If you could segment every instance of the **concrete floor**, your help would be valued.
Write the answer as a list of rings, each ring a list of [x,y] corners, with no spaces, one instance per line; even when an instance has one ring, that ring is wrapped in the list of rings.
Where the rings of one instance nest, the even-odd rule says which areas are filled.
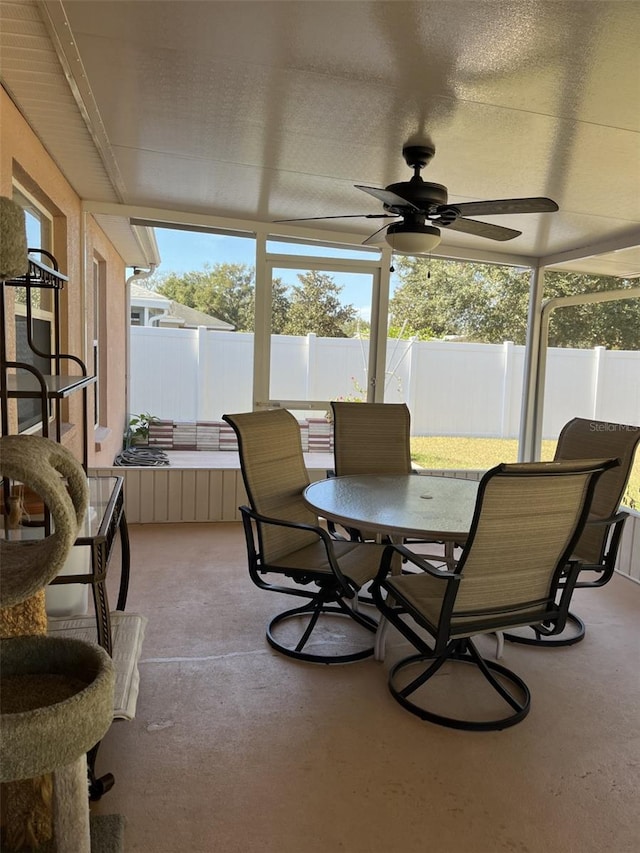
[[[532,711],[521,724],[498,733],[459,732],[423,722],[399,707],[386,688],[386,666],[408,649],[392,633],[386,663],[367,662],[331,667],[300,663],[273,652],[263,637],[267,619],[291,604],[282,596],[261,591],[249,581],[241,526],[236,523],[131,526],[132,576],[128,608],[149,618],[140,667],[141,682],[136,719],[113,723],[98,756],[98,773],[114,772],[117,784],[91,809],[97,813],[123,813],[127,818],[126,850],[161,853],[426,853],[635,853],[640,847],[640,730],[637,722],[640,705],[640,586],[618,575],[602,590],[577,590],[574,608],[588,623],[586,640],[568,649],[542,650],[506,644],[503,663],[522,676],[532,691]],[[488,641],[484,647],[490,656],[495,648]],[[109,582],[117,587],[117,571]]]

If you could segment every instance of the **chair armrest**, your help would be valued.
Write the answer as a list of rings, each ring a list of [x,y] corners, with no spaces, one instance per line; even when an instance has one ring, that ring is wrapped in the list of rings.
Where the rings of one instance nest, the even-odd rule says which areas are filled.
[[[391,569],[391,561],[396,553],[400,554],[406,562],[411,562],[424,572],[429,574],[434,577],[443,580],[449,580],[452,578],[460,578],[460,574],[453,571],[435,569],[428,561],[424,560],[421,556],[401,545],[388,545],[385,549],[381,561],[380,568],[375,580],[378,583],[382,582]]]
[[[581,562],[581,568],[583,572],[594,572],[600,575],[594,580],[577,580],[576,588],[593,588],[605,585],[613,575],[619,547],[626,520],[630,517],[629,512],[623,510],[607,518],[594,518],[593,521],[588,521],[584,528],[602,526],[606,528],[602,554],[599,561],[594,563],[580,558],[579,553],[573,557]]]
[[[240,511],[245,513],[257,522],[261,523],[287,527],[298,529],[307,530],[315,533],[327,543],[331,543],[331,537],[324,529],[317,525],[313,525],[302,522],[296,522],[283,519],[265,516],[255,511],[247,506],[240,506]]]
[[[259,523],[304,530],[314,533],[323,541],[328,561],[332,570],[342,585],[344,593],[349,597],[353,597],[358,590],[357,586],[351,581],[345,577],[340,568],[333,552],[332,538],[322,527],[301,522],[295,522],[263,515],[246,506],[240,506],[240,511],[246,516]]]
[[[608,525],[615,524],[624,521],[629,515],[628,511],[621,510],[613,515],[606,517],[588,517],[586,524],[587,526]]]

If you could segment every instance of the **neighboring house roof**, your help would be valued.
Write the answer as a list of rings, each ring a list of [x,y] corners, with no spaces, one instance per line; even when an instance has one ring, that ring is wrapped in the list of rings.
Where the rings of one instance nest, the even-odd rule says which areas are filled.
[[[220,319],[177,302],[171,301],[168,315],[159,320],[161,325],[166,325],[172,320],[183,321],[184,327],[192,327],[205,326],[208,328],[229,331],[233,331],[235,327],[231,324]]]
[[[225,321],[177,302],[132,281],[131,286],[131,305],[149,308],[159,309],[165,313],[160,316],[156,315],[156,324],[160,326],[177,326],[185,328],[194,328],[200,326],[204,326],[209,329],[228,331],[233,331],[235,327]]]
[[[130,286],[131,304],[151,308],[159,308],[163,310],[168,310],[170,306],[170,299],[133,281]]]

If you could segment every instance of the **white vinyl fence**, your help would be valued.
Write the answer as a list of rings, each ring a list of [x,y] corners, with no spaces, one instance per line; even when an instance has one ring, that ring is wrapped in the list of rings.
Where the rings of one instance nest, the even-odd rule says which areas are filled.
[[[523,384],[524,347],[507,342],[499,345],[389,339],[385,398],[386,402],[406,402],[412,413],[412,434],[514,438],[518,436]],[[130,412],[149,412],[159,418],[180,421],[217,421],[226,412],[250,411],[252,404],[253,334],[194,329],[169,329],[133,326],[131,332]],[[555,439],[565,421],[577,416],[640,424],[640,352],[611,351],[599,346],[592,350],[553,348],[548,351],[543,436]],[[327,400],[357,395],[357,387],[366,387],[367,340],[318,338],[314,334],[303,337],[275,336],[272,340],[272,398]]]

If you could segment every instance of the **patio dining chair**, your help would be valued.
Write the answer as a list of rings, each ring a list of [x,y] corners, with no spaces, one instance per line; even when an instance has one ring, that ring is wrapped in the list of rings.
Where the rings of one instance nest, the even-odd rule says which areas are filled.
[[[410,442],[411,412],[405,403],[359,403],[331,401],[334,436],[334,469],[327,472],[328,476],[365,475],[387,475],[416,473],[411,461]],[[352,540],[361,541],[375,539],[375,532],[349,528],[347,532]],[[340,536],[331,522],[328,527],[332,534]],[[414,543],[424,541],[413,539]]]
[[[572,558],[580,563],[580,574],[575,588],[597,588],[605,585],[613,576],[623,529],[629,514],[620,508],[640,440],[640,427],[582,418],[573,418],[561,429],[554,458],[558,461],[591,458],[618,457],[621,464],[609,470],[600,477],[595,488],[590,514],[583,531],[573,550]],[[582,640],[586,632],[584,621],[574,613],[569,613],[566,629],[561,636],[548,636],[533,628],[515,633],[505,633],[504,639],[529,645],[556,647],[572,645]]]
[[[418,474],[412,465],[410,447],[411,414],[405,403],[356,403],[340,401],[331,401],[334,432],[334,470],[328,472],[328,476]],[[345,528],[349,538],[355,541],[377,541],[377,531]],[[443,545],[443,554],[428,554],[431,560],[442,562],[450,557],[449,549]],[[404,540],[405,545],[440,544],[427,540],[411,537]],[[335,538],[343,538],[333,522],[328,522],[328,530]],[[366,594],[360,594],[360,600],[366,602],[370,600]]]
[[[412,471],[410,451],[410,412],[406,404],[378,403],[359,403],[331,401],[334,432],[334,470],[336,476],[378,474],[406,474]]]
[[[561,462],[501,464],[487,472],[481,480],[470,533],[459,560],[452,570],[438,570],[404,546],[387,546],[372,591],[379,610],[418,652],[400,660],[389,671],[389,688],[393,697],[409,712],[439,725],[468,730],[500,730],[522,721],[530,709],[530,693],[526,684],[517,674],[498,663],[483,658],[472,638],[476,635],[495,632],[516,626],[538,624],[540,632],[551,636],[563,630],[580,565],[569,559],[586,521],[598,476],[618,465],[617,460],[586,460]],[[471,692],[455,715],[449,715],[452,694],[470,683],[454,668],[450,678],[433,678],[461,662],[477,668],[465,671],[468,676],[480,673],[499,698],[499,710],[481,694],[476,678]],[[423,570],[419,573],[390,576],[388,571],[396,551]]]
[[[304,460],[298,422],[288,411],[279,409],[222,416],[237,434],[243,480],[250,505],[240,507],[247,546],[250,578],[261,589],[308,599],[300,606],[280,613],[270,620],[266,634],[268,643],[281,653],[300,660],[322,663],[344,663],[363,659],[373,654],[373,634],[377,628],[377,620],[359,609],[358,590],[377,575],[384,545],[334,540],[319,523],[319,519],[305,504],[301,493],[310,482]],[[274,583],[275,576],[286,582]]]
[[[327,476],[407,474],[412,472],[410,452],[410,413],[406,404],[357,403],[340,401],[331,401],[334,438],[334,469],[327,471]],[[376,532],[345,528],[348,537],[354,541],[370,541],[376,539]],[[334,538],[344,538],[334,522],[328,521],[328,529]]]

